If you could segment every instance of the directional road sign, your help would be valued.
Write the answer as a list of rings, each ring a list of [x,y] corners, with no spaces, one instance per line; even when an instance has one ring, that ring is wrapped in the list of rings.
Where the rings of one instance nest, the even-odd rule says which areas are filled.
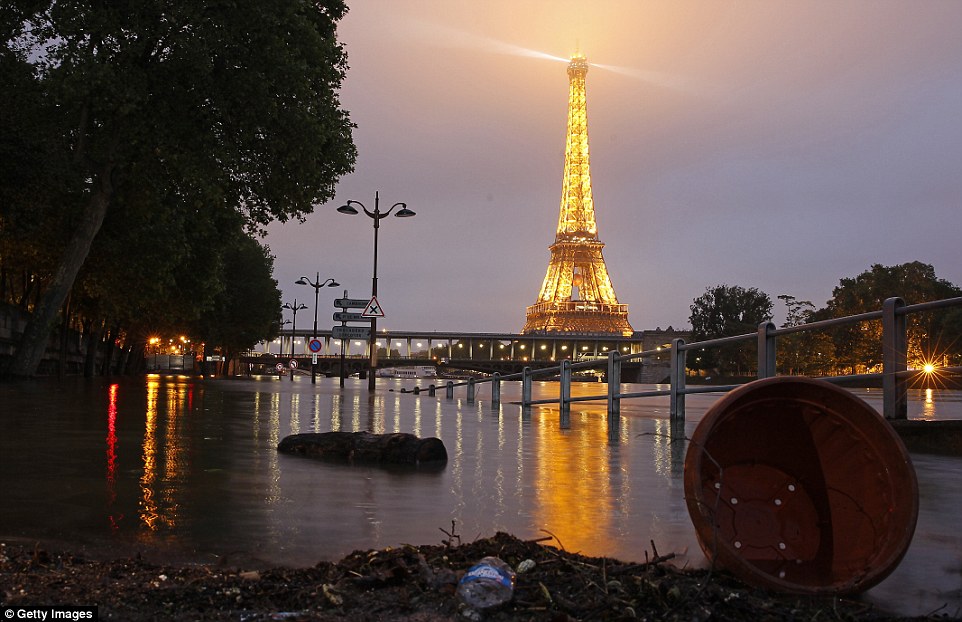
[[[340,308],[346,309],[351,308],[358,308],[363,309],[367,307],[370,302],[370,299],[356,299],[342,298],[334,300],[334,306]]]
[[[365,317],[360,313],[346,312],[334,312],[333,317],[334,321],[346,322],[350,322],[354,321],[359,322],[368,322],[369,324],[371,318]]]
[[[336,339],[367,339],[370,335],[370,327],[334,326],[332,329],[332,337]]]

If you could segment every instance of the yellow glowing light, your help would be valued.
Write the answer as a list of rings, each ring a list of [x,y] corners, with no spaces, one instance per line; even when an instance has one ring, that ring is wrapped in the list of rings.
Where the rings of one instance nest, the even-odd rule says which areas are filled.
[[[936,368],[934,364],[930,363],[926,363],[923,367],[923,371],[927,374],[931,374],[935,372]]]

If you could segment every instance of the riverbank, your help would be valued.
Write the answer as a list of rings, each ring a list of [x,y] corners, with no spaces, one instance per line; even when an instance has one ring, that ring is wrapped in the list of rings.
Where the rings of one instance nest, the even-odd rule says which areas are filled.
[[[655,551],[645,563],[625,563],[615,559],[587,557],[566,551],[552,538],[525,541],[503,533],[462,545],[458,535],[446,532],[441,544],[354,552],[338,562],[322,562],[310,568],[265,568],[213,565],[153,563],[141,555],[120,559],[98,559],[73,552],[49,550],[38,545],[0,544],[0,594],[4,607],[55,605],[96,606],[99,619],[144,622],[158,620],[279,620],[328,622],[333,620],[432,622],[463,620],[515,621],[630,620],[636,619],[741,621],[746,620],[956,620],[960,612],[939,612],[916,618],[890,616],[857,599],[809,598],[771,594],[745,586],[723,571],[679,569],[669,563],[673,555]],[[484,556],[498,556],[515,568],[533,563],[532,569],[518,575],[513,600],[496,610],[480,613],[464,609],[456,595],[457,580],[464,571]]]

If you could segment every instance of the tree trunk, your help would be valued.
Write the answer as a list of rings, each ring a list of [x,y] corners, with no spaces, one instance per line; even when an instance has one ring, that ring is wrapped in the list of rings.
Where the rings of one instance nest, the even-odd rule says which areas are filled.
[[[59,344],[59,357],[58,375],[60,379],[64,379],[66,375],[67,354],[69,327],[70,305],[70,298],[69,296],[64,304],[61,316],[61,320]]]
[[[104,343],[104,357],[102,363],[102,368],[101,375],[107,377],[113,375],[114,371],[114,358],[116,350],[116,341],[120,332],[119,325],[115,325],[108,330]]]
[[[60,262],[30,318],[16,350],[8,372],[11,376],[24,377],[35,375],[47,348],[51,331],[57,315],[72,288],[78,273],[87,258],[93,241],[100,229],[109,206],[112,193],[111,176],[114,164],[106,164],[99,175],[99,186],[93,193],[66,246]]]
[[[102,336],[102,323],[95,328],[92,328],[88,333],[85,361],[84,364],[84,378],[93,378],[96,364],[96,356]]]

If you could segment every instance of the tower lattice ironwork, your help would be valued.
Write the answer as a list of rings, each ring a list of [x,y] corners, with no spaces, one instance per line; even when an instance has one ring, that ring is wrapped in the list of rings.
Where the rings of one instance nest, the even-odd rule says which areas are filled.
[[[615,334],[629,336],[634,332],[628,320],[628,305],[618,303],[602,253],[604,245],[598,237],[590,178],[586,91],[585,81],[588,65],[587,58],[579,54],[572,57],[567,69],[569,80],[568,118],[563,187],[558,225],[555,242],[550,247],[550,261],[537,302],[527,307],[525,324],[522,333],[544,333]]]

